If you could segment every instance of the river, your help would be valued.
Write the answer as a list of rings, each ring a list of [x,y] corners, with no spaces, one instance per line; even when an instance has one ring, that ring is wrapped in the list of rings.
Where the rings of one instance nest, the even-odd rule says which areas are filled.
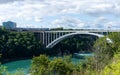
[[[30,59],[26,59],[28,60],[22,60],[14,61],[3,64],[5,66],[6,66],[9,73],[14,73],[17,69],[21,69],[25,74],[26,75],[28,74],[29,70],[32,60]],[[72,57],[71,59],[74,64],[78,64],[81,60],[85,60],[77,57],[76,59],[76,57]],[[50,57],[51,60],[53,57]],[[83,54],[82,53],[82,55],[83,55]],[[86,57],[86,54],[85,55]]]

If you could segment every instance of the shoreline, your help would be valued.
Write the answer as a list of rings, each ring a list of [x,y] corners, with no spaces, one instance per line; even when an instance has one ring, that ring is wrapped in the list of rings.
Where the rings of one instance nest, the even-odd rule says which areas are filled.
[[[18,58],[6,59],[3,58],[3,60],[1,60],[1,64],[3,64],[15,61],[21,60],[32,59],[34,57],[20,57],[22,58]]]

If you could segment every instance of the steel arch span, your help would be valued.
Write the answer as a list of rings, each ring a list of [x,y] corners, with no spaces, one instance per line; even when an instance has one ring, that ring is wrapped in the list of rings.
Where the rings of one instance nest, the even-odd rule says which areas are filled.
[[[98,38],[103,37],[105,36],[100,34],[95,33],[83,32],[76,32],[74,33],[70,33],[62,36],[56,39],[47,45],[46,48],[52,48],[53,47],[61,41],[68,37],[75,35],[85,34],[88,35],[92,35],[98,37]]]

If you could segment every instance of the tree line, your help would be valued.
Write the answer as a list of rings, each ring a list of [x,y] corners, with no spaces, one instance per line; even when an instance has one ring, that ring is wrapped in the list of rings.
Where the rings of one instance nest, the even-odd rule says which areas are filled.
[[[0,29],[0,53],[2,56],[1,55],[1,60],[9,59],[18,58],[30,57],[34,56],[38,56],[40,54],[44,53],[44,45],[39,41],[35,39],[34,34],[29,32],[30,33],[26,32],[16,32],[8,31],[4,29]]]

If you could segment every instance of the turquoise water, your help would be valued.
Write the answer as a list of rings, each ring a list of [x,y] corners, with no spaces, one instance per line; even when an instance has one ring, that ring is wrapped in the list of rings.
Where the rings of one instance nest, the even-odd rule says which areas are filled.
[[[26,75],[28,74],[31,63],[32,60],[30,59],[26,60],[23,60],[15,61],[3,64],[5,65],[3,66],[6,66],[9,73],[13,73],[18,69],[22,69],[22,70],[25,74]],[[72,60],[71,58],[72,62],[76,64],[80,62],[82,59],[72,58]]]
[[[9,73],[13,73],[18,69],[22,69],[22,70],[25,74],[26,75],[27,75],[31,64],[31,59],[26,59],[28,60],[23,60],[8,62],[10,63],[5,63],[4,66],[6,66]]]
[[[26,59],[28,60],[22,60],[14,61],[7,63],[4,64],[4,66],[6,66],[9,73],[13,73],[18,69],[22,69],[22,70],[25,74],[26,75],[28,74],[31,63],[32,60],[30,59]],[[71,58],[73,59],[71,59],[74,64],[78,64],[81,60],[85,60],[84,59],[73,57]],[[50,57],[50,59],[52,58],[54,57]],[[83,55],[83,54],[82,53],[82,55]]]

